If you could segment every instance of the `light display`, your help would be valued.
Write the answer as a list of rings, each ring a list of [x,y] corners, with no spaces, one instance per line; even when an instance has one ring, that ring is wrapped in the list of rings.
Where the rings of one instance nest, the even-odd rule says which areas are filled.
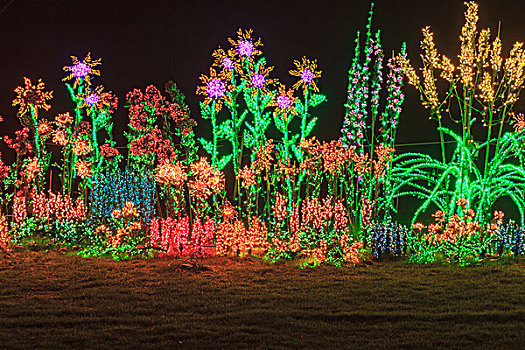
[[[111,217],[111,213],[115,210],[123,207],[128,202],[132,203],[142,215],[139,219],[144,227],[148,227],[150,219],[155,212],[154,204],[155,184],[152,180],[150,173],[139,173],[128,168],[123,171],[118,170],[113,172],[98,173],[93,175],[93,185],[90,192],[89,200],[90,214],[90,221],[96,223],[104,219]]]
[[[242,41],[238,43],[238,52],[240,56],[249,57],[251,57],[254,53],[254,47],[252,43],[250,41],[246,40],[247,41]]]
[[[368,243],[377,259],[389,254],[393,256],[402,256],[406,254],[408,247],[409,234],[407,228],[391,220],[391,218],[387,218],[384,222],[374,224],[368,227],[369,232],[367,245]]]
[[[517,42],[503,59],[500,32],[492,39],[490,29],[478,30],[478,6],[469,1],[460,38],[460,52],[457,63],[439,53],[430,27],[422,28],[422,68],[414,69],[402,44],[400,52],[387,60],[383,51],[380,31],[372,32],[373,3],[363,39],[358,31],[349,72],[345,115],[339,140],[321,141],[311,136],[319,119],[314,109],[326,100],[318,84],[322,74],[316,60],[305,57],[293,61],[291,86],[281,83],[263,55],[261,39],[253,37],[253,31],[238,29],[236,39],[228,38],[229,48],[216,48],[209,74],[201,76],[197,94],[201,96],[200,116],[211,123],[211,136],[198,139],[208,157],[200,157],[193,129],[196,125],[183,95],[174,82],[168,82],[162,92],[153,85],[127,92],[124,106],[128,111],[127,152],[120,152],[113,138],[112,116],[118,104],[115,95],[92,83],[102,59],[92,59],[89,52],[82,62],[72,55],[72,65],[64,67],[66,86],[75,105],[74,111],[62,113],[47,121],[38,111],[49,111],[51,96],[40,79],[34,86],[28,78],[15,90],[21,129],[2,139],[15,154],[15,162],[9,166],[0,160],[0,202],[7,210],[0,217],[0,250],[8,250],[11,242],[22,244],[36,237],[51,244],[80,247],[81,256],[108,256],[118,259],[163,255],[185,258],[210,254],[237,256],[255,255],[270,260],[295,259],[301,268],[326,263],[338,266],[359,264],[363,259],[401,257],[419,263],[440,262],[464,265],[497,256],[525,254],[525,120],[523,114],[513,112],[525,80],[525,48]],[[396,154],[396,134],[404,99],[403,78],[420,91],[422,104],[437,123],[441,158],[414,153]],[[419,201],[409,229],[397,222],[397,200],[405,195]],[[504,225],[504,214],[496,207],[502,197],[514,202],[521,220]],[[53,143],[62,153],[53,164],[46,144]],[[418,222],[432,208],[434,222],[427,225]],[[58,169],[59,184],[51,183],[56,174]],[[228,183],[226,173],[236,176]],[[479,130],[487,131],[480,139]]]
[[[391,57],[387,62],[388,71],[385,84],[383,75],[384,58],[379,29],[373,36],[372,31],[373,2],[372,3],[366,28],[365,43],[362,47],[360,32],[357,33],[353,60],[348,73],[348,91],[345,116],[340,141],[350,152],[348,156],[354,164],[357,177],[340,176],[340,182],[345,189],[346,207],[353,208],[354,214],[352,226],[367,235],[367,227],[374,222],[383,222],[396,211],[395,202],[392,196],[394,194],[391,176],[392,172],[392,160],[398,121],[404,99],[403,88],[403,73],[401,64]],[[404,44],[398,57],[406,57]],[[386,94],[381,92],[386,89]],[[382,96],[386,97],[381,101]]]
[[[203,226],[200,219],[195,219],[191,229],[191,236],[190,233],[190,224],[189,217],[183,217],[177,220],[169,217],[165,219],[154,218],[151,220],[149,229],[150,233],[150,238],[149,243],[151,247],[161,249],[166,255],[184,256],[188,256],[195,252],[206,254],[209,252],[206,248],[212,246],[215,233],[215,224],[212,218],[208,218]]]
[[[46,85],[40,78],[35,86],[29,78],[24,77],[24,87],[20,86],[15,89],[17,96],[12,103],[13,106],[19,106],[19,108],[17,116],[24,127],[28,127],[34,135],[34,137],[28,138],[31,142],[31,151],[37,156],[32,160],[25,159],[25,162],[33,162],[29,167],[37,168],[46,172],[49,166],[51,154],[46,150],[44,142],[49,135],[50,129],[46,127],[47,121],[39,119],[39,108],[48,111],[52,106],[46,102],[53,98],[53,91],[44,91]],[[27,178],[27,186],[36,185],[40,191],[43,187],[43,179],[40,171],[34,173],[39,176],[31,176]],[[33,180],[37,180],[32,184]]]
[[[9,252],[10,248],[10,236],[7,218],[6,217],[5,215],[0,215],[0,251],[2,251]]]
[[[511,221],[507,225],[503,225],[498,231],[495,239],[496,243],[495,251],[500,255],[508,254],[512,254],[516,256],[525,254],[525,229],[522,227],[520,227]]]
[[[85,82],[87,85],[91,85],[91,76],[93,75],[100,76],[100,71],[93,68],[101,64],[101,59],[91,59],[91,53],[88,53],[85,58],[80,62],[76,56],[71,56],[73,64],[72,66],[67,66],[63,67],[63,71],[71,73],[67,77],[63,78],[63,82],[74,78],[75,80],[74,87],[76,88],[80,84]]]
[[[45,85],[41,78],[34,86],[29,78],[24,77],[24,87],[19,86],[14,90],[17,96],[13,101],[12,106],[19,106],[18,116],[24,126],[34,126],[34,124],[30,122],[25,123],[27,119],[23,119],[29,111],[32,118],[36,119],[38,114],[38,109],[50,110],[51,106],[46,102],[52,98],[53,91],[44,92]]]
[[[178,248],[178,244],[173,244],[179,241],[173,241],[179,236],[174,235],[174,231],[175,223],[172,218],[169,217],[162,221],[161,230],[161,247],[166,251],[171,247],[171,251],[177,251],[174,249]]]
[[[59,221],[64,220],[70,221],[74,220],[79,221],[85,221],[87,217],[87,210],[83,198],[79,196],[74,202],[73,199],[67,195],[61,196],[61,194],[56,194],[50,191],[47,197],[45,194],[34,191],[31,194],[31,214],[38,219],[47,220],[55,220]]]
[[[206,94],[213,99],[224,97],[226,92],[226,88],[225,83],[221,80],[217,78],[213,78],[207,83],[206,90]]]
[[[490,46],[490,29],[477,31],[478,5],[468,1],[465,16],[466,22],[460,34],[461,48],[457,70],[446,56],[439,55],[433,41],[433,35],[429,27],[424,27],[422,40],[423,84],[416,74],[407,57],[397,57],[407,75],[409,83],[420,91],[422,103],[430,112],[430,117],[438,121],[442,159],[437,160],[425,155],[409,153],[396,157],[393,162],[392,178],[394,197],[408,195],[424,200],[414,215],[412,223],[434,203],[442,212],[463,214],[457,204],[459,198],[464,198],[476,214],[475,220],[484,226],[490,219],[490,214],[497,200],[504,197],[510,198],[520,212],[520,224],[525,222],[525,173],[523,167],[523,153],[519,150],[524,138],[523,133],[515,131],[503,133],[504,126],[510,122],[512,111],[523,85],[525,70],[525,55],[521,43],[516,43],[505,61],[501,59],[501,41],[498,35]],[[476,122],[481,122],[486,131],[486,141],[476,141],[472,131]],[[436,83],[438,75],[449,84],[449,88],[441,99]],[[446,114],[462,128],[457,132],[443,126]],[[455,144],[452,156],[447,159],[445,137],[449,137]],[[519,167],[511,160],[518,157]],[[482,163],[476,160],[480,154]],[[421,181],[429,185],[422,187]],[[460,107],[453,109],[453,103]]]
[[[265,85],[266,81],[265,77],[261,74],[254,74],[251,78],[251,84],[256,88],[261,88]]]
[[[114,168],[120,159],[117,155],[111,162],[101,155],[100,144],[107,144],[111,147],[115,146],[112,133],[113,127],[111,116],[117,107],[118,99],[110,92],[103,91],[103,86],[91,87],[92,76],[100,76],[100,71],[94,68],[101,64],[101,59],[92,59],[89,52],[81,62],[76,56],[70,56],[74,65],[62,67],[64,71],[71,73],[63,79],[72,99],[75,104],[75,110],[74,117],[66,123],[55,119],[55,123],[58,127],[57,133],[53,139],[58,143],[64,146],[62,150],[64,160],[62,165],[64,174],[61,179],[63,183],[63,192],[71,195],[76,176],[81,177],[80,187],[83,192],[92,185],[91,175],[103,170]],[[71,142],[73,146],[81,142],[88,142],[91,152],[84,154],[80,154],[67,144]],[[72,87],[68,82],[69,80],[75,80]]]
[[[495,210],[492,220],[484,226],[484,225],[475,220],[476,214],[474,210],[468,207],[468,199],[462,198],[456,202],[462,213],[450,215],[440,210],[433,214],[435,222],[427,227],[419,223],[414,225],[414,229],[418,232],[418,236],[412,243],[412,248],[416,251],[410,257],[411,261],[424,262],[432,262],[436,260],[438,256],[448,259],[457,261],[461,264],[466,262],[470,259],[478,260],[485,255],[495,253],[496,247],[501,244],[498,240],[501,236],[500,231],[502,228],[504,214]]]
[[[121,209],[118,208],[113,210],[111,214],[111,220],[106,224],[99,225],[96,229],[97,233],[102,236],[102,240],[107,246],[105,253],[109,252],[113,253],[127,246],[136,246],[138,241],[142,241],[138,234],[142,228],[141,224],[137,220],[141,215],[132,202],[127,201]]]
[[[84,103],[89,106],[94,106],[98,104],[100,100],[100,97],[96,94],[88,94],[84,99]]]
[[[165,87],[165,91],[168,96],[163,96],[159,89],[152,85],[146,87],[145,91],[134,89],[126,95],[126,107],[129,111],[129,132],[124,133],[128,141],[128,148],[131,155],[128,162],[131,167],[139,171],[153,171],[159,164],[175,161],[178,156],[187,166],[196,159],[196,151],[193,138],[193,128],[197,124],[189,115],[189,109],[184,100],[184,96],[173,82],[168,82]],[[217,86],[212,85],[214,95],[219,92],[215,91]],[[183,147],[177,148],[178,143]]]

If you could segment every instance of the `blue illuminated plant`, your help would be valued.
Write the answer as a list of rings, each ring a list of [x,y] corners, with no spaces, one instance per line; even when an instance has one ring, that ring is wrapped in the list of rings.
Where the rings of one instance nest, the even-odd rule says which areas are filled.
[[[525,228],[517,225],[511,221],[507,224],[502,226],[496,236],[495,245],[495,249],[498,255],[511,254],[516,256],[525,254]]]
[[[141,173],[127,168],[123,171],[118,170],[95,174],[93,180],[93,185],[90,194],[90,206],[89,221],[94,225],[104,219],[110,218],[113,210],[122,208],[128,201],[133,203],[142,216],[138,220],[146,228],[155,212],[155,185],[150,172]]]
[[[367,244],[373,251],[375,258],[379,259],[385,255],[398,256],[402,256],[407,253],[409,236],[407,228],[395,222],[388,216],[385,221],[380,223],[375,223],[367,228],[367,234],[366,238]]]

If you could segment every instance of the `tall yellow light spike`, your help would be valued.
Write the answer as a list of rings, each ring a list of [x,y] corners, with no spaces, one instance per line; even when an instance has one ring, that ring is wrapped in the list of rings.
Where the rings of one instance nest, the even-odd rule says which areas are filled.
[[[479,97],[482,101],[488,103],[493,101],[494,99],[494,91],[493,87],[491,74],[487,71],[485,71],[481,82],[479,85],[480,92]]]
[[[498,35],[493,42],[491,51],[490,55],[490,59],[491,67],[494,72],[499,72],[501,68],[502,64],[502,58],[501,53],[502,45],[501,40]]]
[[[423,59],[429,64],[433,67],[440,68],[440,63],[439,58],[433,37],[433,33],[430,30],[430,25],[422,29],[423,36],[423,40],[421,42],[421,47],[425,52]]]
[[[489,39],[490,37],[490,29],[488,28],[481,31],[478,40],[478,44],[476,61],[479,67],[486,68],[489,64],[487,60],[489,55],[490,49]]]
[[[461,52],[459,56],[460,63],[459,67],[462,81],[465,87],[468,88],[473,86],[475,51],[475,40],[477,32],[478,10],[478,5],[474,2],[465,3],[467,9],[465,15],[466,22],[462,29],[460,37],[461,45]]]
[[[420,84],[419,76],[417,74],[415,70],[410,63],[410,60],[405,57],[400,56],[396,56],[396,64],[397,64],[402,67],[404,73],[408,80],[408,83],[413,86],[418,87]]]
[[[427,108],[429,108],[433,111],[439,114],[437,110],[436,110],[439,104],[436,82],[431,69],[427,68],[422,68],[423,78],[423,90],[426,97],[427,101],[423,102]]]
[[[442,71],[440,75],[441,77],[449,82],[453,82],[454,78],[454,75],[455,67],[452,63],[449,58],[444,55],[442,55],[441,67]]]
[[[523,62],[525,54],[522,48],[524,43],[516,42],[513,47],[508,58],[505,61],[504,70],[505,68],[505,74],[507,77],[507,83],[510,87],[511,91],[515,90],[521,86],[520,78],[523,74]]]

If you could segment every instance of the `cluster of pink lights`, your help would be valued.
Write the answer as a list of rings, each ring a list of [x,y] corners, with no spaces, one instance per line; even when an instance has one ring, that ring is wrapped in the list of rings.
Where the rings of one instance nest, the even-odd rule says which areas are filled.
[[[224,69],[230,70],[234,68],[234,65],[232,59],[228,57],[225,57],[222,62]]]
[[[313,81],[314,77],[314,75],[312,71],[308,69],[305,69],[301,71],[301,80],[306,83],[309,84]]]
[[[254,48],[253,44],[249,41],[246,40],[239,43],[238,47],[238,51],[240,55],[246,57],[250,57],[252,56],[254,52]]]
[[[89,75],[91,71],[91,70],[90,66],[82,62],[80,62],[71,67],[71,70],[73,77],[78,78],[83,78]]]
[[[287,96],[283,95],[281,95],[277,97],[277,103],[280,109],[281,108],[283,110],[287,110],[290,106],[290,100]]]
[[[251,82],[254,87],[258,88],[262,88],[264,85],[266,81],[265,77],[263,75],[259,74],[254,74],[251,78]]]
[[[226,93],[226,87],[223,81],[217,78],[214,78],[209,81],[207,85],[207,94],[212,98],[218,98],[223,97]]]
[[[91,94],[87,96],[84,101],[87,105],[93,106],[97,104],[99,102],[100,98],[98,95],[94,94]]]

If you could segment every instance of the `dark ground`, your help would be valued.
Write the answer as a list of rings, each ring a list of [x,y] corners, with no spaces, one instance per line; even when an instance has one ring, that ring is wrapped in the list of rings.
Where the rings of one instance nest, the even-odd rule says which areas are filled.
[[[302,270],[290,263],[270,265],[255,259],[210,258],[202,261],[207,270],[181,269],[182,260],[164,259],[119,261],[65,255],[55,252],[36,252],[19,250],[11,256],[0,257],[0,348],[12,349],[69,348],[113,349],[120,348],[190,348],[194,349],[285,348],[350,349],[375,348],[519,349],[525,344],[525,299],[524,286],[525,260],[518,260],[489,264],[478,267],[464,267],[409,264],[405,262],[376,263],[370,266],[336,268],[327,266]]]

